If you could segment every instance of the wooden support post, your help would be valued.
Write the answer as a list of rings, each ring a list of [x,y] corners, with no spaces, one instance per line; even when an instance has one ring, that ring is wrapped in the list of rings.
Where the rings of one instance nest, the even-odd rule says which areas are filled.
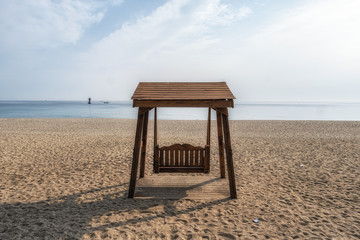
[[[234,168],[233,161],[231,144],[230,133],[228,117],[228,114],[222,114],[222,116],[224,132],[225,145],[226,153],[227,165],[229,184],[230,190],[230,194],[231,198],[237,198],[236,186],[235,179]]]
[[[154,151],[155,151],[154,158],[154,173],[159,173],[160,159],[160,158],[163,159],[163,150],[160,154],[159,152],[159,148],[158,145],[156,145]]]
[[[210,136],[211,132],[210,134],[211,128],[211,108],[208,108],[208,115],[207,130],[207,134],[206,145],[209,145],[210,147],[210,138],[211,140]]]
[[[225,167],[224,152],[223,135],[222,120],[222,116],[221,112],[217,111],[216,112],[217,122],[218,140],[219,154],[220,172],[221,178],[225,178]]]
[[[141,153],[140,168],[140,177],[144,177],[145,173],[145,167],[146,153],[147,137],[148,121],[149,115],[149,111],[146,111],[144,114],[143,126],[142,139]]]
[[[210,146],[208,145],[205,146],[205,150],[204,159],[205,157],[204,166],[204,173],[209,173],[210,171]]]
[[[207,135],[205,151],[206,151],[205,158],[204,172],[207,173],[211,172],[210,171],[210,151],[211,133],[211,108],[208,108],[208,114],[207,131]]]
[[[159,169],[158,165],[159,165],[158,161],[157,144],[157,109],[155,106],[154,111],[154,157],[153,161],[154,167],[154,171],[155,173],[159,173]]]
[[[137,177],[138,165],[139,159],[139,155],[141,140],[142,127],[143,127],[144,114],[143,109],[139,108],[137,122],[136,132],[134,145],[133,156],[131,173],[130,180],[128,196],[129,198],[133,198],[135,194],[135,190]]]

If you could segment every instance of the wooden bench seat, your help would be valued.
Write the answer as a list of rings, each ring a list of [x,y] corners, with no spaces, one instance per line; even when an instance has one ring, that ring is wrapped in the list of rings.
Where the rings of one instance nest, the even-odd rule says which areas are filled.
[[[210,151],[209,145],[206,145],[204,148],[199,146],[195,146],[188,144],[176,144],[169,146],[160,147],[157,145],[155,146],[154,163],[154,173],[165,172],[178,172],[185,173],[192,172],[209,173]]]

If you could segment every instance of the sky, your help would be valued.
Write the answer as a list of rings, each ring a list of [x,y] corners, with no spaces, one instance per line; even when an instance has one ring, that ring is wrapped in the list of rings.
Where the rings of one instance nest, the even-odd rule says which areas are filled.
[[[226,81],[236,98],[236,102],[269,101],[314,102],[360,102],[360,0],[354,0],[170,0],[1,0],[0,5],[0,100],[84,100],[91,96],[93,100],[125,101],[130,99],[139,81]]]

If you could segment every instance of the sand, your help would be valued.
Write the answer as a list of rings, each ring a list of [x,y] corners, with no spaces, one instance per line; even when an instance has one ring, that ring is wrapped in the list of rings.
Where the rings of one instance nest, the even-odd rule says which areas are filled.
[[[188,200],[184,199],[127,199],[127,192],[130,173],[135,127],[135,120],[95,119],[0,119],[0,239],[288,239],[360,239],[360,122],[302,121],[231,121],[232,139],[238,198]],[[159,145],[183,142],[201,145],[205,144],[206,121],[159,121]],[[212,125],[211,175],[218,176],[219,172],[216,131],[214,121]],[[152,122],[150,122],[146,176],[154,176],[151,166],[152,144]]]

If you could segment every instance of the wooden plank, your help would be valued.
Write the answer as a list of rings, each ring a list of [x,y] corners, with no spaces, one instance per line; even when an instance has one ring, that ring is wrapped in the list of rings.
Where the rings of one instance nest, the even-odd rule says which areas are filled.
[[[233,100],[219,99],[221,100],[195,100],[191,99],[187,100],[176,99],[172,100],[140,100],[136,99],[134,100],[133,101],[133,107],[205,107],[220,108],[233,107]]]
[[[209,146],[207,145],[203,148],[199,146],[195,146],[188,144],[174,144],[170,146],[165,146],[157,149],[160,151],[159,172],[205,172],[205,161],[206,163],[206,172],[209,173]],[[165,156],[165,162],[163,162],[164,154]],[[191,170],[186,170],[187,167]]]
[[[161,162],[163,157],[159,150],[158,146],[156,145],[155,144],[154,153],[154,171],[155,173],[159,173],[159,170],[160,160]]]
[[[140,82],[137,87],[132,97],[133,100],[137,100],[141,99],[145,100],[168,99],[168,100],[179,99],[235,99],[229,88],[225,82]]]
[[[190,150],[189,153],[190,164],[188,165],[193,166],[195,166],[194,159],[195,161],[194,156],[195,152],[194,151],[196,150]]]
[[[143,126],[142,139],[141,155],[140,162],[140,177],[144,177],[145,171],[145,166],[146,152],[147,138],[148,120],[149,115],[149,111],[146,111],[144,114]]]
[[[235,176],[233,163],[232,152],[230,134],[228,116],[224,114],[222,114],[222,119],[223,123],[224,135],[225,145],[227,164],[228,176],[230,191],[230,197],[236,199],[237,197],[237,193],[235,180]]]
[[[180,152],[180,164],[179,162],[180,166],[185,166],[184,157],[184,150],[179,150]]]
[[[199,166],[199,150],[195,150],[195,166]]]
[[[143,107],[142,109],[141,107],[141,112],[140,113],[142,114],[151,110],[153,107]]]
[[[160,166],[159,168],[159,172],[169,172],[186,173],[203,173],[204,171],[204,167],[194,166],[189,167],[171,166]]]
[[[225,178],[225,168],[224,151],[223,136],[222,119],[222,115],[220,111],[216,111],[217,123],[218,141],[219,154],[220,170],[220,174],[221,178]]]
[[[210,146],[211,134],[211,109],[209,106],[208,110],[208,114],[207,129],[207,134],[206,145]]]
[[[228,183],[227,183],[226,179],[216,177],[208,176],[158,176],[148,176],[139,180],[137,185],[135,197],[141,199],[151,198],[156,199],[196,199],[200,200],[207,199],[222,199],[229,198],[229,192],[227,188]]]
[[[179,155],[179,151],[181,150],[174,150],[175,154],[175,164],[176,166],[180,166]]]
[[[210,147],[208,144],[205,148],[205,152],[204,165],[204,173],[209,173],[210,171]]]
[[[132,165],[130,180],[128,196],[129,198],[133,198],[135,194],[136,181],[137,177],[138,166],[139,158],[139,154],[141,141],[141,137],[142,129],[143,125],[144,115],[141,108],[139,108],[138,114],[136,131],[135,138],[133,154],[133,158]]]
[[[170,155],[170,164],[168,165],[173,166],[174,166],[174,161],[175,163],[174,158],[174,150],[170,149],[169,151]]]
[[[227,108],[213,108],[216,112],[220,112],[220,113],[225,115],[228,116],[228,113]]]
[[[165,161],[164,166],[169,166],[170,164],[170,157],[169,159],[170,150],[164,150],[165,152]]]
[[[158,173],[159,159],[158,159],[159,157],[160,156],[155,154],[159,154],[159,152],[157,144],[157,108],[154,108],[154,172],[157,173]]]
[[[165,165],[165,161],[164,158],[165,160],[164,151],[160,150],[159,150],[160,154],[160,160],[159,165]]]
[[[202,82],[198,83],[194,82],[140,82],[137,87],[132,97],[133,101],[140,100],[168,100],[173,101],[180,100],[231,100],[236,99],[225,82]],[[213,103],[212,107],[226,107],[223,105],[216,105]],[[140,106],[139,104],[145,104],[142,102],[138,103],[135,103],[134,106]],[[153,107],[155,105],[147,105],[147,107]],[[161,106],[163,106],[164,102],[160,102]],[[146,107],[145,105],[142,105],[142,107]],[[183,106],[186,103],[182,103]],[[194,105],[193,103],[190,105]]]
[[[199,151],[200,153],[200,166],[204,166],[205,153],[205,149]]]
[[[199,150],[204,149],[203,147],[199,146],[195,146],[188,144],[175,144],[168,146],[164,146],[159,149],[164,150],[190,150],[188,149],[193,150]]]

